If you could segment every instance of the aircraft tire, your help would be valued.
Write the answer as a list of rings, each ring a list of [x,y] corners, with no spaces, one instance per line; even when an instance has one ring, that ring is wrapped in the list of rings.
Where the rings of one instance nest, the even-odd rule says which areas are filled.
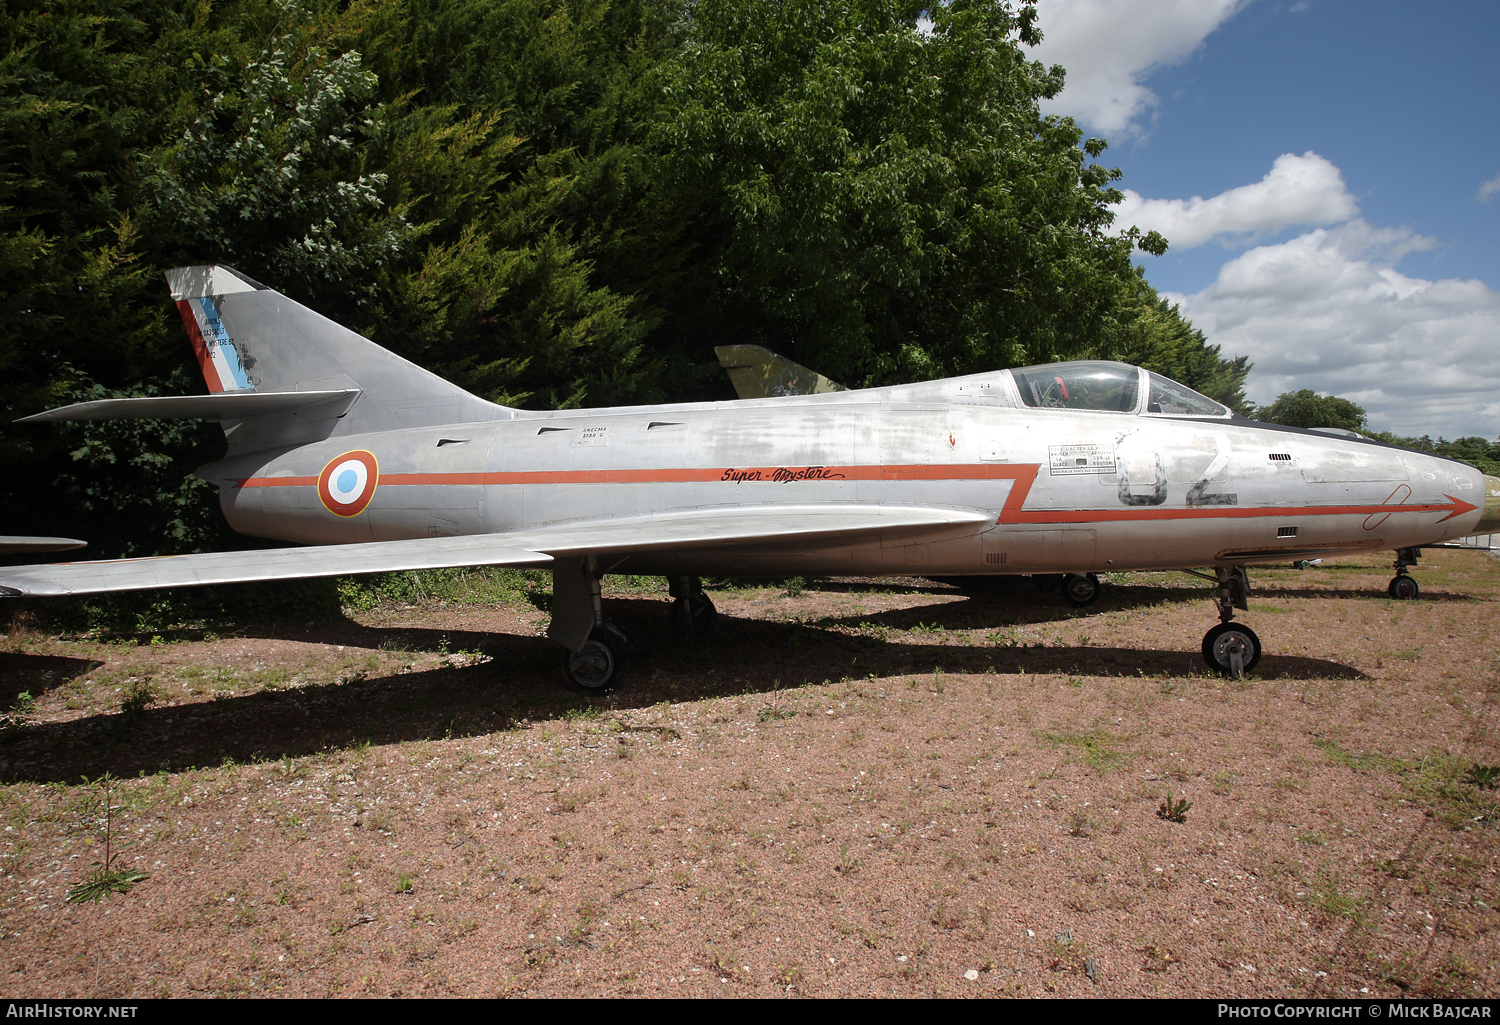
[[[1388,586],[1388,594],[1391,598],[1399,600],[1411,600],[1419,597],[1420,589],[1416,579],[1407,575],[1403,574],[1394,577]]]
[[[619,686],[628,667],[629,659],[626,639],[618,630],[606,625],[594,629],[579,651],[575,652],[565,649],[562,654],[562,671],[567,686],[574,692],[591,696],[611,692]]]
[[[669,615],[673,626],[677,633],[686,641],[705,636],[711,632],[717,620],[717,609],[706,594],[699,593],[681,596],[673,602]]]
[[[1219,624],[1207,632],[1202,643],[1202,654],[1205,661],[1212,670],[1224,676],[1234,676],[1231,656],[1235,645],[1242,645],[1242,656],[1243,670],[1247,675],[1257,666],[1262,654],[1261,644],[1256,634],[1249,627],[1233,622]]]
[[[1094,573],[1086,574],[1069,574],[1063,577],[1061,588],[1064,599],[1071,605],[1078,608],[1087,607],[1096,601],[1100,592],[1100,582]]]

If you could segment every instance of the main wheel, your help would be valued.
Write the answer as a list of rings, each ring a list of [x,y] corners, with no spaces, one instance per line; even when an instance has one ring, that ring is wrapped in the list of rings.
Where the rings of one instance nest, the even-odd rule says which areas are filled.
[[[1056,594],[1063,582],[1063,576],[1059,574],[1038,574],[1031,577],[1032,582],[1039,592],[1050,594]]]
[[[1226,676],[1234,676],[1234,657],[1238,654],[1243,672],[1247,674],[1254,670],[1261,657],[1261,645],[1257,636],[1250,628],[1234,622],[1220,624],[1208,631],[1203,640],[1202,653],[1207,665],[1216,672]]]
[[[1070,605],[1081,608],[1093,604],[1098,598],[1100,591],[1100,582],[1095,574],[1068,574],[1062,579],[1062,595]]]
[[[614,690],[620,683],[628,667],[629,659],[625,637],[616,629],[607,625],[595,627],[581,649],[576,652],[564,649],[562,656],[562,672],[568,687],[576,692],[589,695],[598,695]]]
[[[1394,577],[1388,586],[1388,593],[1391,598],[1401,600],[1411,600],[1418,597],[1420,590],[1417,582],[1413,577],[1404,574]]]
[[[717,610],[709,597],[701,592],[680,596],[674,601],[670,611],[670,617],[673,627],[686,642],[705,635],[711,631],[717,619]]]

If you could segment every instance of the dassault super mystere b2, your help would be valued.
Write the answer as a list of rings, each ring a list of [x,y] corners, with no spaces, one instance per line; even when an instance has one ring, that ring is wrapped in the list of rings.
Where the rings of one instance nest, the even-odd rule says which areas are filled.
[[[483,401],[226,266],[197,266],[166,274],[211,394],[88,402],[39,414],[28,420],[188,417],[222,422],[227,456],[197,472],[220,489],[222,511],[236,531],[309,547],[0,568],[4,595],[56,595],[457,566],[550,566],[555,578],[550,636],[563,646],[563,675],[575,689],[597,694],[617,686],[626,667],[626,639],[605,619],[599,580],[607,573],[662,574],[672,583],[674,624],[688,637],[707,628],[715,614],[699,576],[1064,574],[1064,596],[1077,605],[1094,600],[1100,570],[1212,568],[1220,620],[1204,637],[1203,656],[1220,673],[1248,673],[1260,658],[1260,640],[1233,615],[1246,607],[1246,565],[1350,551],[1398,550],[1392,596],[1414,597],[1417,583],[1404,572],[1421,546],[1500,529],[1500,481],[1461,463],[1361,439],[1256,423],[1171,380],[1119,363],[1075,361],[916,384],[724,402],[533,412]]]

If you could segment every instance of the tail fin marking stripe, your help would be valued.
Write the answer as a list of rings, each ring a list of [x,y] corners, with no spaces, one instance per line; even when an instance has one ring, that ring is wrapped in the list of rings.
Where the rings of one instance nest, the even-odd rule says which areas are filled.
[[[252,390],[251,385],[243,367],[240,355],[224,328],[217,311],[209,297],[201,297],[195,300],[198,307],[194,314],[200,313],[204,339],[209,349],[225,390]]]
[[[194,351],[210,392],[239,391],[254,391],[236,347],[225,329],[210,297],[201,297],[177,302],[193,345]]]
[[[211,393],[216,393],[224,391],[217,372],[200,329],[190,300],[179,300],[177,304],[203,377]]]

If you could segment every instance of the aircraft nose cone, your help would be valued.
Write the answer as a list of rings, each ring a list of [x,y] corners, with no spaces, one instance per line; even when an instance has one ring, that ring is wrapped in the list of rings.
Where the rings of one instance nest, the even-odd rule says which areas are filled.
[[[1484,475],[1484,503],[1482,515],[1472,530],[1472,535],[1500,533],[1500,477]]]

